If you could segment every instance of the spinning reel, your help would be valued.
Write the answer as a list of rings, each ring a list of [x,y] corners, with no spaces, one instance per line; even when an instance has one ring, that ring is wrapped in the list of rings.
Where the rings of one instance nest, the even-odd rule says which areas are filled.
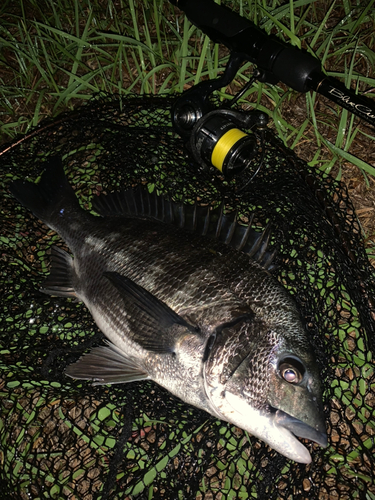
[[[268,121],[268,117],[265,113],[255,110],[248,112],[230,109],[256,80],[256,74],[232,100],[228,100],[219,108],[215,108],[210,98],[213,92],[227,85],[232,81],[244,59],[240,54],[235,52],[231,55],[223,75],[217,79],[202,82],[188,90],[179,98],[175,102],[172,108],[172,122],[175,129],[185,141],[196,162],[204,168],[215,167],[227,178],[231,178],[247,170],[253,173],[252,179],[259,171],[263,162],[264,150],[264,131]]]

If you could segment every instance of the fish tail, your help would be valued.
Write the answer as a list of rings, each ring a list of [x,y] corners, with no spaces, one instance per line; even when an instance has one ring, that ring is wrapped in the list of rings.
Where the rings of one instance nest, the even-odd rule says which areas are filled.
[[[46,168],[38,184],[21,180],[17,180],[11,183],[9,187],[10,191],[17,200],[25,207],[32,211],[35,216],[51,227],[54,227],[54,222],[60,219],[73,210],[76,211],[81,209],[77,198],[65,175],[61,157],[54,156],[50,158],[46,163]]]

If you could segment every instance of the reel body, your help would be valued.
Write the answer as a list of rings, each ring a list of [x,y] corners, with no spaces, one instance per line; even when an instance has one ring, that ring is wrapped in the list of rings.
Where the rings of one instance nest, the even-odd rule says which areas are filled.
[[[204,168],[216,167],[227,179],[241,174],[246,170],[253,170],[255,175],[259,170],[261,162],[256,160],[263,146],[263,133],[268,121],[268,116],[264,113],[257,110],[245,111],[229,109],[235,104],[239,98],[255,80],[256,76],[251,79],[242,91],[230,101],[226,101],[221,107],[215,107],[210,99],[212,93],[226,85],[232,81],[243,61],[241,54],[232,53],[223,75],[217,79],[202,82],[183,93],[175,102],[172,108],[172,123],[177,133],[185,140],[185,144],[197,163]]]

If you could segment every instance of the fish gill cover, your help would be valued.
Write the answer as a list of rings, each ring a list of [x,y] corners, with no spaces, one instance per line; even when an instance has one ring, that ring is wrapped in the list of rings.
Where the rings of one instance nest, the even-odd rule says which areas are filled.
[[[99,96],[76,111],[43,123],[19,143],[4,147],[0,159],[0,180],[2,192],[1,227],[1,292],[0,341],[1,368],[0,459],[0,489],[4,499],[50,498],[63,499],[225,499],[236,498],[305,499],[375,499],[374,418],[375,286],[374,273],[361,242],[360,229],[344,185],[312,169],[285,147],[271,132],[267,132],[265,164],[248,188],[236,194],[234,181],[223,181],[219,174],[201,170],[185,153],[182,142],[172,131],[170,120],[171,98]],[[275,276],[295,298],[314,347],[324,387],[323,399],[329,442],[327,449],[308,443],[313,462],[308,465],[294,463],[240,429],[185,404],[149,380],[124,385],[98,386],[66,377],[63,370],[81,354],[103,343],[103,337],[85,306],[69,298],[47,296],[38,290],[49,270],[51,245],[64,246],[60,238],[15,201],[7,187],[15,178],[35,180],[42,174],[47,157],[61,154],[68,179],[85,209],[91,210],[91,197],[142,183],[174,199],[197,200],[203,205],[224,205],[228,212],[236,208],[243,222],[254,212],[253,226],[259,230],[272,223],[272,242],[277,248]]]

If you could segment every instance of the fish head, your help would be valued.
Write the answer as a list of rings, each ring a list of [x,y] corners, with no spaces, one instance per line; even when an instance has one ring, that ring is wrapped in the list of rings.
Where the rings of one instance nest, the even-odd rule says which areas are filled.
[[[205,389],[213,409],[212,413],[258,437],[284,456],[301,463],[311,463],[310,453],[297,437],[313,441],[324,447],[328,445],[321,401],[322,393],[319,372],[313,353],[302,326],[294,330],[294,336],[284,327],[271,328],[262,321],[253,318],[241,321],[217,332],[215,337],[211,338],[204,366]]]

